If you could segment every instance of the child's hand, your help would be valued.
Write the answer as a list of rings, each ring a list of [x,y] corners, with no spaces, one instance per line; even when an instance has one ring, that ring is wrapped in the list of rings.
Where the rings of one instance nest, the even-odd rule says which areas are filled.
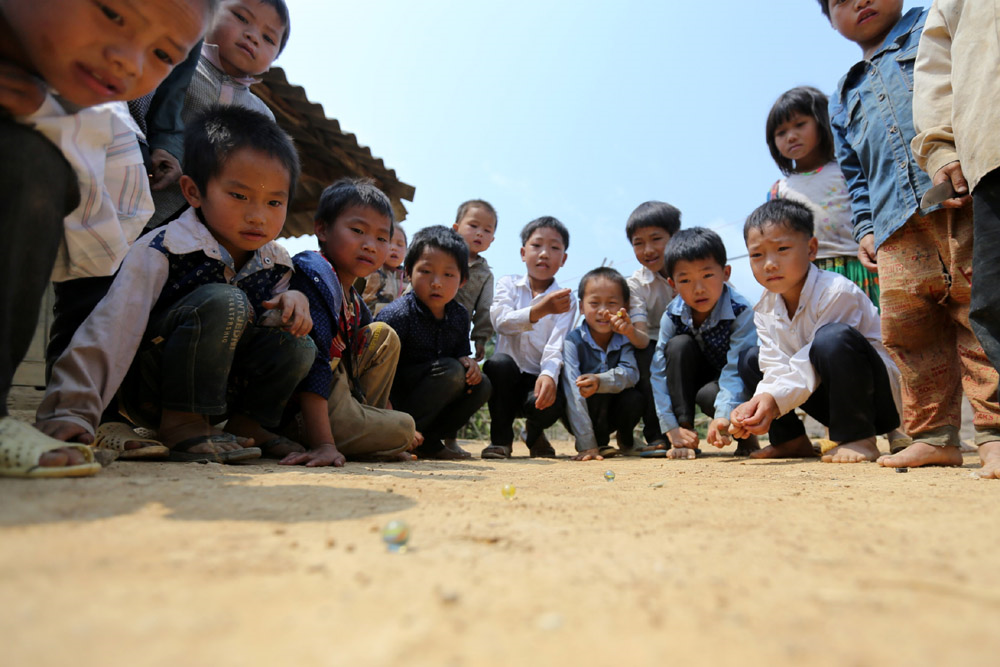
[[[308,299],[300,292],[293,290],[289,290],[262,304],[265,308],[280,309],[282,314],[281,319],[283,328],[296,337],[300,337],[308,334],[312,327],[312,322],[309,310]]]
[[[603,456],[600,455],[599,448],[594,448],[582,451],[572,458],[572,460],[577,461],[603,460]]]
[[[555,403],[557,392],[555,381],[549,375],[540,375],[536,381],[534,389],[534,393],[536,397],[535,404],[535,408],[539,410],[543,410],[551,406]]]
[[[473,360],[468,357],[462,357],[458,360],[466,369],[465,381],[467,385],[471,386],[478,385],[482,379],[481,371],[478,364]]]
[[[544,296],[535,306],[539,312],[539,316],[551,315],[560,314],[568,312],[572,308],[571,291],[569,288],[559,289]]]
[[[630,338],[635,334],[635,328],[633,325],[626,309],[622,308],[616,313],[610,315],[610,323],[614,332],[619,333]]]
[[[78,442],[84,444],[91,444],[94,440],[94,436],[88,432],[85,428],[75,423],[61,420],[47,420],[34,423],[35,428],[45,434],[54,439],[66,442]]]
[[[961,208],[971,201],[971,197],[966,179],[959,161],[953,161],[940,168],[932,177],[932,184],[937,185],[946,181],[950,181],[956,196],[942,202],[941,206],[945,208]]]
[[[152,173],[150,176],[150,186],[152,190],[157,191],[162,190],[171,185],[179,180],[182,173],[181,166],[177,158],[165,150],[157,148],[151,151]]]
[[[478,362],[483,360],[485,356],[485,343],[481,341],[475,341],[475,360]]]
[[[337,448],[333,443],[326,443],[319,446],[306,452],[290,453],[280,460],[279,464],[284,465],[304,465],[307,467],[317,467],[326,466],[343,467],[346,462],[346,458]]]
[[[682,427],[678,427],[671,430],[666,433],[668,439],[673,448],[678,448],[697,449],[699,442],[699,437],[696,431]]]
[[[858,259],[865,268],[873,272],[877,272],[878,268],[876,251],[874,243],[874,234],[871,233],[864,236],[859,242],[859,247],[857,253]]]
[[[7,109],[9,113],[15,116],[28,116],[38,110],[42,105],[45,99],[45,88],[42,82],[21,68],[8,62],[0,62],[0,107]]]
[[[600,384],[599,378],[594,374],[581,374],[576,380],[576,386],[578,387],[581,397],[588,398],[596,393]]]
[[[724,447],[730,444],[732,440],[728,432],[730,425],[730,421],[723,417],[717,417],[710,422],[707,433],[706,441],[710,444],[718,448]]]
[[[751,435],[762,435],[767,433],[772,421],[780,416],[780,411],[773,396],[767,393],[763,393],[755,396],[732,411],[730,418],[731,424],[729,428],[729,433],[740,440]]]

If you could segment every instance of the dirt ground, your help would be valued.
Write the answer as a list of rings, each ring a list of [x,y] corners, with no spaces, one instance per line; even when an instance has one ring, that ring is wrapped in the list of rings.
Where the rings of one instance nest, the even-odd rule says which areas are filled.
[[[523,664],[998,665],[1000,657],[1000,483],[973,479],[976,455],[966,455],[966,467],[896,472],[869,464],[848,466],[806,461],[752,462],[713,452],[693,462],[617,458],[596,463],[530,459],[519,442],[513,460],[452,463],[349,464],[342,470],[287,468],[270,461],[257,465],[115,463],[94,478],[45,481],[0,480],[0,659],[4,665],[518,665]],[[413,533],[406,554],[387,553],[380,530],[391,519],[405,519]],[[500,489],[507,483],[517,486],[514,500],[505,500]],[[572,445],[562,441],[556,449],[568,456]]]

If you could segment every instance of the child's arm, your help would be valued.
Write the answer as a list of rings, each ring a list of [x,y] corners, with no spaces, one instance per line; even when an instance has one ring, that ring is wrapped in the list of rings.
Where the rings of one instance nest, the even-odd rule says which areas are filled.
[[[626,336],[631,344],[637,349],[644,349],[648,346],[650,339],[648,333],[648,328],[645,322],[637,323],[633,323],[631,318],[627,310],[623,308],[616,313],[611,314],[611,322],[612,328],[616,333],[620,333]]]
[[[575,300],[572,295],[572,291],[568,288],[553,291],[545,295],[530,307],[530,323],[536,323],[544,317],[552,315],[559,315],[567,313],[572,309],[575,309]]]
[[[552,328],[540,359],[540,373],[535,387],[536,403],[536,408],[540,410],[547,408],[555,402],[557,385],[563,362],[564,343],[567,335],[572,327],[576,314],[576,299],[569,293],[569,308],[561,313],[553,315]],[[559,290],[549,294],[558,294],[570,290]]]
[[[44,84],[38,79],[16,65],[5,61],[0,61],[0,107],[5,108],[12,116],[29,116],[39,110],[45,100],[46,92]]]
[[[768,393],[757,393],[750,400],[734,409],[730,415],[730,425],[727,429],[731,435],[738,439],[743,439],[753,435],[762,435],[767,433],[772,422],[782,414],[773,396]]]
[[[472,328],[471,339],[475,346],[475,360],[480,361],[485,357],[485,346],[494,333],[490,317],[490,308],[493,301],[494,291],[494,280],[491,272],[485,281],[474,305],[474,311],[470,314],[472,318]]]
[[[622,347],[618,364],[607,371],[593,375],[597,382],[595,393],[619,393],[636,385],[639,379],[639,372],[633,347],[627,344]]]
[[[578,353],[575,342],[571,339],[565,339],[563,350],[563,365],[561,378],[566,404],[566,413],[570,428],[575,438],[575,444],[578,453],[573,460],[601,460],[592,423],[585,398],[582,394],[578,385],[579,379],[583,377],[580,373]]]
[[[265,308],[281,309],[282,328],[286,330],[292,335],[298,337],[307,335],[313,326],[310,314],[308,300],[304,294],[295,290],[287,290],[262,303]]]
[[[167,77],[154,92],[146,117],[147,135],[153,171],[150,185],[153,190],[161,190],[178,181],[182,171],[180,162],[183,157],[183,141],[184,123],[181,115],[183,108],[187,90],[195,71],[200,57],[202,42],[198,42],[191,50],[187,58],[173,69]]]
[[[715,402],[715,417],[710,423],[707,436],[708,443],[720,448],[731,443],[728,431],[730,424],[729,415],[742,403],[748,399],[748,394],[739,375],[738,368],[740,352],[758,345],[753,309],[748,307],[736,317],[731,326],[730,345],[727,355],[727,363],[720,373],[719,390]]]
[[[299,394],[300,407],[303,419],[303,442],[310,450],[306,452],[288,454],[279,462],[284,465],[304,465],[308,467],[332,466],[341,467],[346,463],[346,458],[336,447],[329,419],[328,401],[325,397],[315,393],[306,391]]]
[[[847,138],[847,110],[839,103],[839,90],[830,98],[829,107],[831,124],[834,140],[836,157],[848,187],[851,197],[855,240],[859,242],[858,259],[869,271],[877,272],[876,253],[874,243],[874,228],[867,181],[858,156],[851,146]]]
[[[666,363],[665,350],[668,343],[674,336],[676,332],[673,321],[665,311],[660,324],[660,332],[655,351],[650,364],[650,381],[661,434],[666,434],[679,428],[679,424],[672,410],[672,402],[666,385]]]

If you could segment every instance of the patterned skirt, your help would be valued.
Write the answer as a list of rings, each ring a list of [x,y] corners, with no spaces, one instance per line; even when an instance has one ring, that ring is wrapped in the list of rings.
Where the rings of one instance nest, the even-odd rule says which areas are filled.
[[[876,307],[880,309],[879,296],[880,292],[878,275],[867,270],[855,256],[839,256],[831,258],[818,259],[813,262],[819,269],[831,271],[846,277],[857,285],[872,301]]]

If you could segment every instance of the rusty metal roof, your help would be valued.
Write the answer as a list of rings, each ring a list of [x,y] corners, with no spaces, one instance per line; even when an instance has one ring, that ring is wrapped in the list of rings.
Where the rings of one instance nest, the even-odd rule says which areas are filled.
[[[295,141],[301,158],[302,172],[295,198],[291,205],[282,236],[299,236],[313,233],[313,217],[322,189],[345,176],[370,178],[389,196],[398,222],[406,218],[406,210],[401,201],[413,201],[415,187],[399,180],[394,170],[387,167],[382,159],[373,156],[370,149],[359,144],[355,135],[342,130],[337,120],[326,117],[322,105],[309,100],[303,88],[289,83],[283,70],[273,66],[252,89],[272,110],[278,123]]]

